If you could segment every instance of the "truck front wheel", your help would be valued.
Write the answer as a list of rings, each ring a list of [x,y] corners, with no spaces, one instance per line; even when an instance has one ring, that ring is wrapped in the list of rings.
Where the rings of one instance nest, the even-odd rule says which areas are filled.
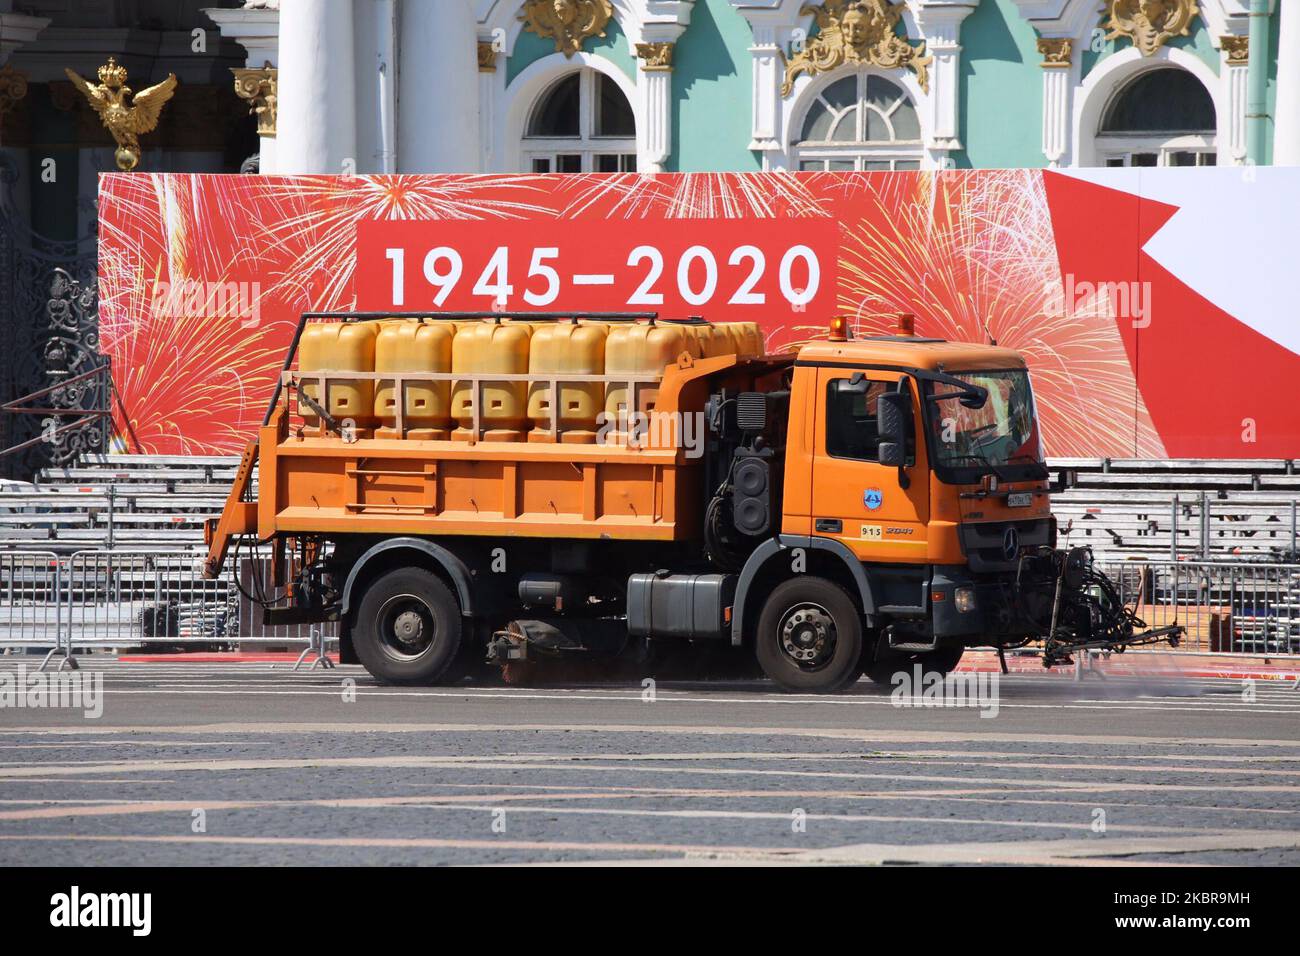
[[[385,684],[430,685],[445,677],[456,658],[462,636],[462,621],[456,597],[436,575],[422,568],[406,567],[387,572],[373,581],[366,590],[358,608],[352,631],[352,638],[358,659],[375,678]]]
[[[762,609],[758,624],[756,643],[756,657],[765,674],[787,691],[832,692],[844,689],[861,677],[862,625],[860,612],[849,594],[837,584],[823,578],[802,577],[786,581],[775,588]]]

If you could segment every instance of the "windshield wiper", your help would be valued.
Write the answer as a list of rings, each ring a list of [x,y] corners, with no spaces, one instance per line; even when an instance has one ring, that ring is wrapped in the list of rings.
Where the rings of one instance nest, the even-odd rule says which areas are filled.
[[[1050,472],[1045,463],[1041,461],[1030,453],[1021,452],[1011,456],[1006,463],[1011,464],[1020,461],[1028,465],[1036,466],[1033,476],[1036,480],[1050,477]]]
[[[957,455],[947,456],[941,460],[946,462],[961,461],[975,461],[981,463],[991,471],[995,476],[1004,481],[1009,480],[987,457],[976,454],[968,454],[964,455]]]

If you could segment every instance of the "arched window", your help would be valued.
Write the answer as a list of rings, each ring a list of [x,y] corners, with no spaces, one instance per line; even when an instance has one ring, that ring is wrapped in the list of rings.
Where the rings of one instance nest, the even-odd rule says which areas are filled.
[[[914,104],[900,86],[876,74],[860,73],[833,82],[822,90],[808,111],[794,152],[798,170],[919,170],[923,151],[919,118]]]
[[[1118,91],[1105,110],[1097,136],[1097,153],[1104,166],[1211,166],[1216,164],[1216,112],[1212,97],[1199,80],[1188,71],[1175,67],[1163,67],[1139,73]]]
[[[541,173],[624,172],[636,170],[635,120],[631,106],[618,84],[605,74],[588,68],[566,74],[547,88],[538,99],[530,115],[522,143],[523,160],[528,171]]]

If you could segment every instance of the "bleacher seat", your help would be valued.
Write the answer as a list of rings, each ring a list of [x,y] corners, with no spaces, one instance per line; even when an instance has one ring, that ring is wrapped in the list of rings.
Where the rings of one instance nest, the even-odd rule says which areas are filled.
[[[206,517],[219,515],[238,465],[238,456],[177,456],[113,455],[84,457],[73,466],[44,469],[31,483],[7,482],[0,489],[0,551],[48,551],[65,556],[76,551],[112,548],[121,550],[150,549],[198,553],[203,550],[203,524]]]

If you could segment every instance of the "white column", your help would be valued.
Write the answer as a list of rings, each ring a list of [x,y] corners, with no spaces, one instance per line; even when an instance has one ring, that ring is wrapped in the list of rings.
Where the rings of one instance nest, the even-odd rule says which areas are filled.
[[[961,46],[959,40],[961,23],[975,8],[975,0],[933,0],[916,11],[917,26],[926,42],[926,52],[934,59],[929,68],[929,94],[925,103],[919,105],[928,115],[929,138],[926,144],[931,162],[937,166],[945,165],[951,151],[963,149],[958,137],[960,110],[960,62]]]
[[[1043,80],[1042,148],[1050,168],[1058,168],[1069,153],[1074,77],[1072,39],[1063,37],[1045,37],[1039,39],[1037,47],[1043,58],[1041,64]]]
[[[671,123],[672,115],[671,87],[673,42],[669,41],[637,44],[638,63],[637,92],[640,102],[640,122],[638,132],[638,171],[645,173],[661,173],[672,151]]]
[[[1273,163],[1277,165],[1300,165],[1300,5],[1293,0],[1279,4],[1280,26]]]
[[[478,170],[484,172],[494,171],[496,113],[500,91],[504,85],[498,78],[497,71],[505,68],[505,60],[495,40],[479,38],[477,45],[479,112],[479,136],[480,154]]]
[[[277,172],[287,174],[320,173],[342,173],[357,170],[353,0],[289,0],[280,10]]]
[[[637,56],[637,95],[639,100],[640,122],[638,126],[638,170],[647,173],[662,172],[672,152],[672,75],[675,46],[689,24],[695,0],[660,0],[645,5],[639,25],[630,19],[622,24],[629,35]]]
[[[1044,108],[1043,113],[1042,148],[1051,168],[1058,168],[1069,150],[1070,91],[1070,73],[1068,69],[1050,68],[1044,70],[1043,83]]]
[[[476,23],[470,0],[406,0],[400,4],[399,25],[398,122],[398,170],[405,173],[480,172],[481,154]]]
[[[1225,126],[1228,134],[1226,144],[1219,144],[1220,163],[1225,159],[1230,160],[1232,165],[1243,165],[1247,156],[1248,68],[1244,43],[1234,50],[1233,37],[1224,36],[1222,40],[1223,64],[1221,68],[1221,78],[1228,108]]]
[[[764,151],[779,150],[781,135],[780,85],[782,76],[780,47],[777,42],[777,27],[771,23],[754,20],[751,23],[754,41],[749,50],[752,57],[752,103],[751,108],[752,124],[750,149]]]

